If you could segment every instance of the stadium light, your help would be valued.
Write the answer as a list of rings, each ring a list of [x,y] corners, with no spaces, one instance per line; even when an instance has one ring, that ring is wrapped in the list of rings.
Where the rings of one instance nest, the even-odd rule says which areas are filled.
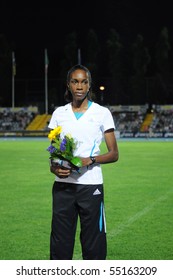
[[[105,86],[101,85],[103,86],[100,86],[99,88],[101,92],[101,102],[103,105],[104,99],[104,94]]]

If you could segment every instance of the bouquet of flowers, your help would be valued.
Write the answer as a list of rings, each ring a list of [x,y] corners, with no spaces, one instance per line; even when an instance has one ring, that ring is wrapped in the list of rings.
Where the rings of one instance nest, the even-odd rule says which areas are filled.
[[[63,127],[59,126],[49,132],[48,136],[49,140],[50,138],[51,144],[47,149],[47,150],[50,154],[50,157],[51,163],[58,163],[59,165],[66,166],[61,163],[64,161],[68,162],[67,166],[79,171],[79,169],[82,165],[82,162],[80,158],[78,157],[73,156],[73,154],[77,146],[77,141],[70,135],[72,134],[67,134],[61,137],[62,129],[62,128]]]

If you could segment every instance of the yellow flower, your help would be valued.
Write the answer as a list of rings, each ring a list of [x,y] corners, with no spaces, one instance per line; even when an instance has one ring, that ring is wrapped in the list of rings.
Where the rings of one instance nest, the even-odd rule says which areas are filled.
[[[60,135],[61,131],[62,133],[62,127],[60,126],[56,127],[55,129],[51,130],[49,134],[48,133],[48,137],[51,141],[56,139],[57,136]]]
[[[71,163],[72,167],[77,170],[78,173],[79,172],[79,168],[82,167],[82,162],[80,158],[79,157],[75,157],[74,158],[73,153],[76,148],[77,143],[75,139],[73,139],[72,135],[69,133],[60,137],[60,135],[62,131],[62,127],[60,126],[57,127],[49,132],[48,136],[49,140],[50,138],[51,144],[47,149],[47,152],[48,150],[50,154],[50,158],[53,162],[54,159],[63,159]]]
[[[69,133],[67,133],[66,136],[68,139],[72,139],[72,135]]]

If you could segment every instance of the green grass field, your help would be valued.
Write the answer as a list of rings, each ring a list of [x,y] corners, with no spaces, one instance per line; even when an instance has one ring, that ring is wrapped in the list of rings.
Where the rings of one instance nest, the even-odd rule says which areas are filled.
[[[163,141],[156,142],[152,141],[125,141],[119,140],[118,142],[120,157],[118,162],[113,164],[102,165],[104,177],[105,199],[105,203],[107,226],[108,254],[106,259],[113,260],[173,260],[173,146],[173,142]],[[49,144],[48,139],[2,139],[0,141],[0,164],[1,168],[0,175],[0,260],[49,260],[49,242],[51,219],[51,214],[52,186],[54,179],[54,175],[49,172],[49,153],[45,150]],[[81,260],[81,250],[79,240],[79,225],[78,227],[74,255],[74,259]],[[105,148],[104,142],[101,147],[103,152]]]

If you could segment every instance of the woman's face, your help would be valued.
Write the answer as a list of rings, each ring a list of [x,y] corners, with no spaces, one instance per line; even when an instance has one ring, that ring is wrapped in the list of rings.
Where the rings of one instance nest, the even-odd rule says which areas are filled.
[[[79,69],[72,72],[69,84],[68,83],[68,87],[73,97],[73,100],[80,101],[81,101],[86,98],[87,95],[89,91],[90,87],[89,78],[87,72],[86,72],[83,70]]]

